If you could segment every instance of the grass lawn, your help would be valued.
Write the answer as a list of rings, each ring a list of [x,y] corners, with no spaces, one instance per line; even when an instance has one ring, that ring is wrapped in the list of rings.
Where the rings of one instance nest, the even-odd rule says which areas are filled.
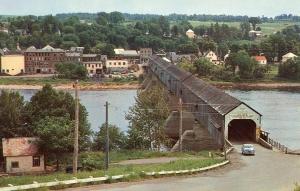
[[[196,153],[165,153],[151,152],[133,151],[131,152],[123,152],[119,153],[115,152],[111,153],[112,161],[117,161],[130,159],[166,156],[175,156],[181,158],[181,159],[169,163],[161,164],[156,164],[134,165],[123,165],[111,164],[108,173],[102,170],[88,171],[79,172],[76,177],[79,178],[87,178],[90,176],[97,177],[101,177],[107,175],[111,176],[124,174],[135,173],[135,175],[127,179],[130,180],[134,180],[143,178],[143,172],[149,172],[167,170],[187,170],[209,166],[223,161],[223,159],[219,157],[211,158],[208,157],[208,151]],[[36,175],[12,176],[4,177],[0,178],[0,187],[4,187],[10,184],[17,185],[30,184],[34,181],[41,182],[39,183],[46,182],[55,181],[55,179],[60,180],[65,180],[72,179],[74,175],[61,172],[54,173],[45,175]]]

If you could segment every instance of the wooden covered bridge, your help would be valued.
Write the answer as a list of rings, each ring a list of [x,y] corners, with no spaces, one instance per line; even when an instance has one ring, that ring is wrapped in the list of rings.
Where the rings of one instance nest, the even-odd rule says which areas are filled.
[[[208,131],[208,135],[219,148],[223,148],[226,139],[230,141],[258,141],[260,136],[261,120],[262,115],[247,104],[233,97],[213,86],[185,71],[157,56],[151,56],[149,63],[149,73],[153,76],[165,86],[173,96],[181,99],[185,109],[187,111],[193,116],[193,120],[197,122]],[[178,131],[178,125],[173,125],[170,130],[176,132]],[[188,127],[187,127],[184,129],[193,129]]]

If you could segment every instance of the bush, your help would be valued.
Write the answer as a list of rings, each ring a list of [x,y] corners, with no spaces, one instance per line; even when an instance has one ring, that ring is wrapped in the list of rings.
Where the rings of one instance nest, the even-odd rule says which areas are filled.
[[[300,59],[298,58],[294,60],[291,59],[286,62],[279,65],[279,76],[284,78],[293,79],[300,79]]]
[[[269,67],[265,66],[257,66],[254,71],[253,74],[254,78],[260,79],[265,77],[265,74],[269,71]]]
[[[87,78],[87,73],[88,73],[85,67],[79,63],[59,63],[55,65],[56,71],[58,72],[58,76],[59,78],[74,79],[79,79],[83,80]]]
[[[85,153],[81,154],[80,158],[80,162],[84,170],[92,171],[93,170],[102,170],[104,167],[104,154],[99,152],[88,152],[90,153]]]

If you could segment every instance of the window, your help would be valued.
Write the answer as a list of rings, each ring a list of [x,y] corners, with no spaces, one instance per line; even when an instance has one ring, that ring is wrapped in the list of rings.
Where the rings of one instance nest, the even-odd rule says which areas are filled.
[[[123,62],[124,67],[126,64],[126,62]]]
[[[40,156],[33,156],[33,167],[39,167],[40,165]]]
[[[19,162],[15,161],[14,161],[12,162],[11,163],[11,167],[14,168],[19,168]]]
[[[121,62],[119,62],[118,65],[121,65]]]

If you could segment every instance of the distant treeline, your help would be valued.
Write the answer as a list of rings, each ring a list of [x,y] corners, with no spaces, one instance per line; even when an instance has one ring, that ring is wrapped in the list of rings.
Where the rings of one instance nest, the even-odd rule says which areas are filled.
[[[231,15],[219,15],[197,14],[190,15],[184,14],[177,14],[173,13],[175,14],[170,14],[165,16],[168,20],[173,21],[183,20],[200,21],[204,21],[225,22],[242,22],[246,21],[250,18],[249,17],[245,15],[244,16],[238,15],[239,16]],[[97,17],[97,13],[68,13],[64,14],[57,14],[56,17],[61,20],[64,20],[72,16],[76,16],[80,19],[85,20],[95,20]],[[136,21],[157,19],[162,15],[156,14],[135,14],[123,13],[125,20]],[[290,14],[283,14],[273,18],[271,17],[265,17],[263,16],[259,18],[263,21],[261,22],[283,21],[283,20],[290,21],[300,21],[300,16],[298,16]]]
[[[203,21],[226,22],[242,22],[246,21],[250,18],[249,17],[245,15],[244,16],[238,15],[237,16],[233,15],[220,15],[198,14],[189,15],[185,14],[177,14],[173,13],[175,14],[170,14],[165,16],[168,20],[173,21],[184,20],[199,21]],[[56,14],[56,16],[59,20],[63,21],[71,17],[75,16],[82,20],[94,21],[97,17],[97,13],[63,13],[61,14]],[[122,13],[126,21],[137,21],[146,20],[157,19],[162,15],[156,14],[136,14]],[[260,17],[260,18],[262,22],[283,21],[300,21],[300,16],[289,14],[283,14],[273,18],[271,17],[263,17],[265,16]],[[0,21],[6,21],[8,17],[13,17],[15,16],[0,15]],[[43,18],[43,16],[40,17]]]

